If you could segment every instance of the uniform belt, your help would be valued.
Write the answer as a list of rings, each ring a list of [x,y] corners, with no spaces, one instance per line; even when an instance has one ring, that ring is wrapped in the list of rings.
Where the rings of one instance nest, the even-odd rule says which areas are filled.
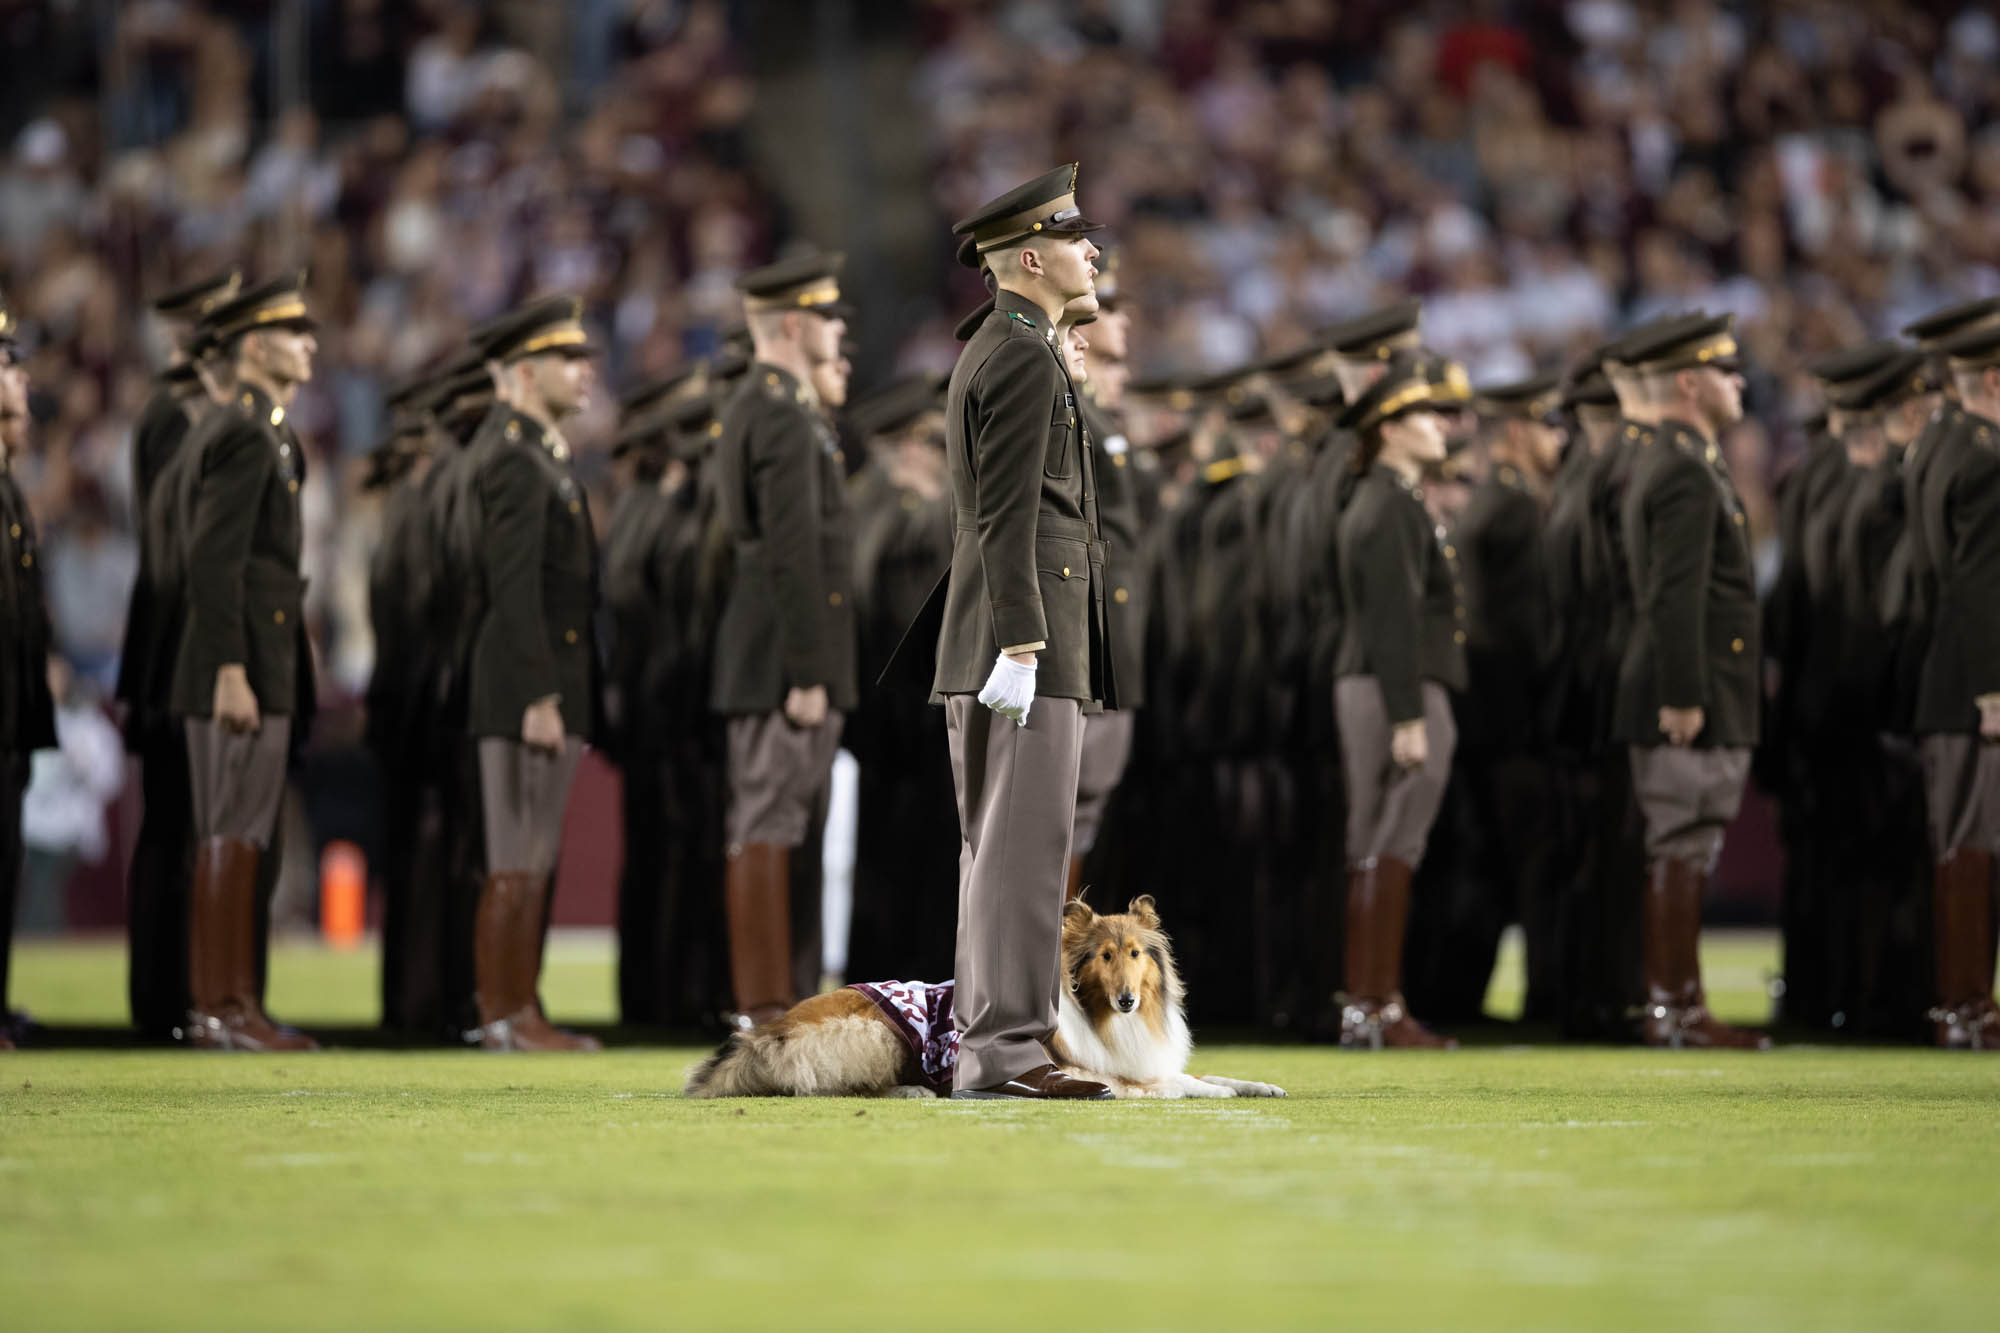
[[[1037,537],[1051,537],[1079,541],[1101,546],[1091,533],[1089,524],[1083,520],[1040,513],[1036,519]],[[976,531],[978,527],[978,511],[958,506],[955,510],[957,530]]]

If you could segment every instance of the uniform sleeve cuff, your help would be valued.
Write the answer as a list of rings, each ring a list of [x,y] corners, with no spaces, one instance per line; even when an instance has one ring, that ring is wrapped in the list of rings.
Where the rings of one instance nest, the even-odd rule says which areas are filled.
[[[1003,647],[1001,651],[1003,655],[1016,655],[1029,652],[1038,652],[1046,649],[1047,645],[1045,641],[1036,641],[1034,642],[1008,647]]]

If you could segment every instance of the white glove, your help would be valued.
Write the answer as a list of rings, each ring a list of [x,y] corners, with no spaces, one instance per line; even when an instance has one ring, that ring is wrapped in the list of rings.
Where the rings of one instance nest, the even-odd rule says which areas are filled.
[[[1025,726],[1035,696],[1036,666],[1018,662],[1003,654],[998,657],[988,681],[978,696],[979,702],[1003,717],[1016,721],[1018,725]]]

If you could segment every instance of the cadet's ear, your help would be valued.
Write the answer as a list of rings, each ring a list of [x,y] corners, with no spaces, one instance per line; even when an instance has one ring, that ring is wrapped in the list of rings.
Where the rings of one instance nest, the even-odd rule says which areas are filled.
[[[1155,899],[1149,893],[1133,898],[1128,905],[1127,912],[1139,921],[1142,927],[1149,929],[1158,929],[1161,922],[1156,910]]]
[[[1062,926],[1065,931],[1087,925],[1096,919],[1097,913],[1080,897],[1065,903]]]

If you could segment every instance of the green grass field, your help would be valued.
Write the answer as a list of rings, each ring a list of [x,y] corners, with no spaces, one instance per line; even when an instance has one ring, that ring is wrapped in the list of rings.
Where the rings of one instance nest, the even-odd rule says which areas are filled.
[[[686,1103],[676,1091],[695,1050],[625,1047],[583,1058],[353,1050],[279,1059],[118,1050],[32,1050],[0,1058],[0,1328],[13,1329],[734,1328],[957,1327],[1651,1329],[1989,1329],[2000,1290],[2000,1060],[1885,1048],[1790,1047],[1760,1058],[1486,1044],[1450,1055],[1353,1056],[1293,1046],[1204,1046],[1195,1067],[1286,1084],[1288,1101],[1078,1105],[875,1101]],[[21,945],[12,999],[52,1025],[116,1022],[123,962],[106,947]],[[373,957],[285,947],[274,962],[273,1007],[293,1020],[356,1024],[371,1015]],[[610,1009],[606,950],[580,942],[553,949],[547,993],[558,1016],[587,1022]],[[1708,966],[1726,1014],[1756,1017],[1773,945],[1756,937],[1712,941]],[[1511,966],[1495,987],[1503,1011],[1516,984]]]

